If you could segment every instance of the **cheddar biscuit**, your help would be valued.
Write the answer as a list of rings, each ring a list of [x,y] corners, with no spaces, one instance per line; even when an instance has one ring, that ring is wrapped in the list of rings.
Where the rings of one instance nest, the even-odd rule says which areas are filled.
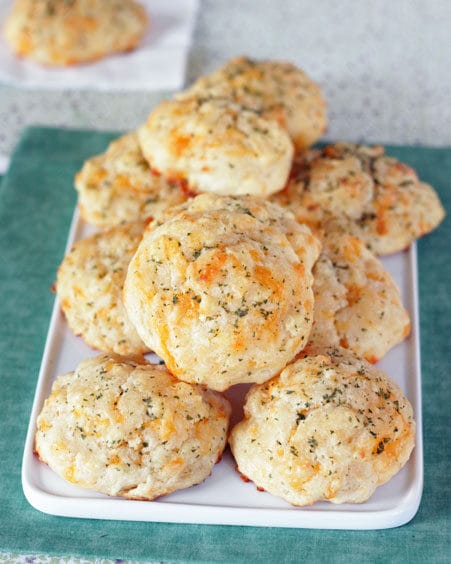
[[[344,234],[329,234],[323,242],[323,250],[313,270],[315,303],[314,322],[310,340],[316,344],[329,345],[340,345],[351,350],[354,354],[373,363],[380,359],[394,346],[402,341],[410,332],[410,318],[402,304],[399,290],[394,280],[375,256],[367,249],[362,241],[353,236]]]
[[[366,501],[378,486],[385,483],[399,471],[407,461],[414,446],[415,428],[411,406],[398,386],[383,373],[342,349],[312,349],[301,352],[301,358],[286,368],[280,375],[261,385],[254,385],[248,393],[244,409],[245,417],[232,431],[229,441],[240,472],[261,488],[288,501],[292,504],[302,506],[325,500],[335,503],[353,502],[358,503]]]
[[[222,68],[197,80],[188,90],[182,93],[178,97],[204,97],[227,98],[243,106],[257,111],[267,118],[275,119],[287,130],[297,148],[303,149],[311,145],[321,137],[327,127],[326,103],[320,87],[301,70],[294,65],[286,62],[267,60],[259,61],[241,56],[230,60]]]
[[[128,313],[143,341],[163,358],[169,370],[183,380],[204,384],[221,391],[236,383],[264,381],[276,374],[306,344],[312,325],[313,301],[311,268],[319,253],[319,247],[308,231],[302,231],[305,241],[302,256],[300,246],[297,254],[283,231],[248,214],[246,210],[222,210],[182,212],[155,229],[150,226],[130,264],[124,288],[124,298]]]
[[[138,45],[148,25],[148,19],[145,9],[137,2],[130,0],[15,0],[12,11],[7,20],[5,27],[5,37],[17,55],[29,58],[38,63],[51,66],[59,66],[72,65],[92,61],[113,53],[132,50]]]
[[[146,123],[138,131],[142,152],[152,168],[171,180],[183,181],[192,192],[212,192],[223,195],[248,194],[266,196],[283,188],[289,176],[293,154],[293,146],[287,133],[275,121],[263,118],[258,113],[223,99],[202,100],[194,99],[164,101],[151,112]]]
[[[140,241],[144,227],[143,223],[122,225],[78,241],[64,258],[58,270],[56,288],[59,299],[68,324],[74,333],[81,336],[91,347],[107,352],[114,352],[120,354],[138,354],[146,352],[150,349],[144,344],[130,321],[123,304],[122,291],[128,265]]]
[[[131,132],[117,139],[110,144],[105,153],[93,157],[86,161],[81,170],[75,177],[75,186],[79,196],[79,206],[82,217],[88,222],[99,227],[110,227],[123,222],[129,222],[158,217],[164,210],[185,200],[186,196],[178,186],[157,175],[152,173],[147,162],[144,158],[135,132]]]
[[[416,239],[433,230],[443,219],[445,212],[436,193],[430,185],[420,181],[412,168],[384,154],[384,148],[379,146],[372,147],[347,143],[339,143],[325,147],[322,151],[315,150],[296,158],[296,173],[284,191],[274,196],[273,200],[291,210],[298,220],[317,230],[337,230],[352,234],[361,239],[376,255],[384,255],[404,250]]]
[[[53,384],[52,391],[37,420],[35,447],[40,459],[59,475],[75,485],[109,495],[135,499],[149,500],[200,483],[208,477],[225,447],[230,410],[228,402],[218,394],[202,387],[180,382],[163,367],[141,363],[132,358],[106,354],[82,362],[75,371],[59,377]]]

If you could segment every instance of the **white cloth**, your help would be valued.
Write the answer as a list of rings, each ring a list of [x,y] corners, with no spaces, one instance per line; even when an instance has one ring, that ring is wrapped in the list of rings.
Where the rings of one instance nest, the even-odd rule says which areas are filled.
[[[1,175],[5,174],[9,166],[9,161],[10,161],[9,157],[0,153],[0,175]],[[0,561],[1,563],[1,558]]]
[[[150,18],[150,25],[142,42],[134,52],[110,56],[95,62],[71,67],[45,68],[29,60],[18,58],[13,53],[2,36],[0,39],[0,81],[9,84],[26,88],[78,90],[84,89],[109,91],[140,90],[174,90],[182,87],[185,75],[187,57],[193,32],[199,0],[140,0],[148,11]],[[7,0],[0,0],[0,22],[4,22],[12,3]]]

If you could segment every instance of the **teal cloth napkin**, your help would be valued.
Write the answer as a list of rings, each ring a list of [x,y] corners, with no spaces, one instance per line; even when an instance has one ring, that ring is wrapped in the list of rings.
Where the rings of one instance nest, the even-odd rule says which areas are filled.
[[[419,257],[425,463],[425,486],[420,510],[412,522],[400,528],[380,531],[338,531],[103,521],[55,517],[38,512],[29,505],[22,492],[20,478],[22,451],[54,297],[49,290],[62,257],[76,197],[72,184],[74,175],[86,158],[103,150],[115,134],[32,127],[23,133],[0,191],[0,415],[0,551],[11,552],[166,561],[227,562],[446,562],[450,562],[450,405],[450,358],[449,345],[451,310],[450,263],[451,219],[447,219],[438,230],[419,242]],[[451,210],[451,150],[416,147],[389,147],[388,152],[414,166],[423,178],[437,189],[446,207]]]

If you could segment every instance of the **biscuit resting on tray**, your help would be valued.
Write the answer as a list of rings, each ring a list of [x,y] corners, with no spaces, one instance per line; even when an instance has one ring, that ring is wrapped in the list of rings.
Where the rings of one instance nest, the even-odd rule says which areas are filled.
[[[82,362],[75,371],[59,377],[53,385],[51,393],[38,417],[35,447],[40,459],[59,475],[75,485],[113,496],[120,496],[132,499],[150,499],[203,482],[209,475],[225,448],[230,410],[228,402],[220,395],[202,387],[180,382],[163,367],[147,364],[130,358],[113,355],[103,355]]]
[[[279,61],[266,60],[260,61],[241,56],[230,60],[222,67],[209,75],[200,78],[188,89],[180,94],[178,98],[196,97],[201,98],[224,98],[229,99],[245,107],[259,112],[263,117],[276,120],[287,130],[297,148],[302,149],[308,147],[320,138],[327,126],[326,105],[324,97],[319,86],[301,70],[291,63]]]
[[[410,332],[410,318],[402,303],[399,289],[390,274],[385,269],[381,262],[367,249],[362,241],[351,235],[331,232],[324,238],[322,252],[313,269],[315,305],[314,322],[310,340],[316,344],[342,346],[349,349],[358,356],[373,363],[379,360],[394,346],[404,340]]]
[[[276,121],[262,117],[256,112],[224,99],[197,99],[188,99],[164,101],[153,110],[145,123],[138,131],[142,151],[152,169],[169,179],[181,182],[193,193],[212,192],[222,195],[251,194],[264,197],[283,188],[288,178],[293,158],[293,145],[287,133]]]
[[[290,209],[299,221],[305,223],[318,230],[337,230],[357,236],[377,255],[384,255],[404,250],[416,239],[433,230],[443,219],[445,212],[435,191],[429,184],[420,181],[415,171],[406,164],[386,155],[382,146],[372,147],[347,143],[339,143],[301,154],[296,158],[291,180],[283,191],[273,196],[275,202]]]
[[[76,242],[68,254],[64,257],[57,274],[56,291],[68,324],[74,333],[81,336],[91,347],[107,352],[114,352],[120,354],[141,354],[149,350],[140,338],[129,319],[123,303],[122,292],[129,262],[137,248],[142,236],[144,223],[138,222],[114,227]]]
[[[168,208],[184,201],[187,196],[177,184],[169,182],[160,175],[153,174],[141,151],[136,132],[131,132],[111,142],[106,151],[87,160],[75,178],[75,187],[79,196],[79,207],[83,219],[92,224],[101,227],[109,227],[124,222],[129,222],[159,217],[162,212]]]
[[[236,383],[265,381],[281,370],[306,343],[311,329],[313,312],[312,267],[319,254],[319,244],[307,227],[294,224],[296,251],[284,230],[264,211],[270,219],[262,220],[246,204],[229,206],[230,198],[216,198],[210,210],[196,210],[196,202],[191,210],[182,211],[158,227],[149,226],[130,264],[124,288],[124,299],[128,314],[144,342],[163,358],[169,370],[183,380],[204,384],[221,391]]]
[[[99,59],[109,54],[132,50],[138,45],[148,25],[148,17],[143,6],[133,0],[16,0],[5,26],[5,37],[17,55],[29,58],[44,65],[55,66],[73,65]]]
[[[248,393],[244,409],[245,418],[233,428],[229,441],[240,472],[262,489],[281,497],[294,505],[304,506],[323,500],[337,503],[366,501],[377,487],[392,478],[406,463],[414,446],[415,426],[411,406],[398,386],[383,373],[364,361],[358,359],[343,349],[312,349],[301,352],[301,358],[288,366],[280,375],[261,385],[254,385]]]

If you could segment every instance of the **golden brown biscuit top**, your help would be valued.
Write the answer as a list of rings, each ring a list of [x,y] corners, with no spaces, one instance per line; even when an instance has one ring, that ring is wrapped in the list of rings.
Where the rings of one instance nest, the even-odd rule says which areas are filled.
[[[204,388],[179,381],[163,367],[147,364],[141,359],[108,354],[85,360],[71,373],[61,376],[57,379],[37,421],[36,449],[41,459],[67,480],[80,486],[112,495],[119,495],[135,499],[152,499],[157,496],[198,483],[206,478],[223,450],[226,437],[230,407],[227,401],[218,394]]]
[[[296,505],[307,505],[319,500],[329,500],[335,503],[366,501],[377,486],[387,481],[406,463],[414,445],[415,424],[413,420],[412,407],[397,385],[369,364],[338,348],[318,348],[309,346],[298,355],[298,359],[283,370],[280,375],[261,385],[254,385],[248,393],[244,409],[245,417],[232,431],[230,439],[231,447],[240,471],[262,488]]]
[[[225,99],[213,99],[190,98],[164,101],[151,112],[146,122],[138,131],[141,148],[152,169],[169,178],[186,183],[189,189],[195,193],[212,192],[223,195],[246,194],[265,196],[282,188],[288,179],[293,153],[293,145],[286,131],[273,120],[261,117],[258,113]]]
[[[435,228],[443,218],[445,212],[433,188],[419,180],[415,171],[406,164],[386,155],[382,146],[373,147],[349,143],[337,143],[318,150],[312,150],[296,157],[291,180],[283,191],[272,196],[272,200],[291,210],[299,222],[304,222],[317,232],[334,230],[355,235],[364,241],[367,246],[377,254],[387,254],[403,250],[414,240]]]
[[[267,118],[274,119],[289,132],[295,144],[299,149],[307,147],[316,141],[324,131],[327,123],[325,102],[320,87],[300,69],[288,62],[267,60],[260,61],[241,56],[228,61],[222,68],[197,80],[190,88],[177,97],[182,98],[196,97],[213,98],[226,98],[232,100],[245,107],[255,110]]]
[[[266,380],[280,370],[305,343],[311,327],[313,303],[311,268],[319,253],[319,246],[308,230],[304,234],[303,253],[296,254],[286,235],[276,226],[263,223],[243,210],[183,211],[156,229],[149,228],[129,267],[124,293],[127,310],[143,340],[164,359],[170,370],[184,380],[205,383],[214,389],[222,390],[235,383]]]
[[[330,233],[323,239],[323,248],[320,258],[314,268],[314,283],[315,305],[314,324],[310,338],[313,342],[340,346],[351,349],[357,356],[374,363],[385,355],[388,350],[406,338],[410,330],[409,316],[402,304],[399,290],[390,274],[385,269],[380,261],[367,249],[362,241],[351,235],[334,233]]]
[[[246,107],[259,111],[269,111],[273,110],[295,97],[302,97],[312,93],[320,95],[320,89],[306,74],[290,62],[265,60],[260,61],[243,56],[239,56],[229,61],[222,67],[209,75],[200,78],[186,91],[181,93],[180,97],[186,97],[198,93],[217,97],[221,96],[229,98]]]
[[[83,219],[100,227],[109,227],[122,223],[157,217],[168,208],[184,201],[187,197],[180,187],[168,181],[160,175],[153,174],[141,151],[136,132],[130,132],[111,142],[106,151],[87,160],[75,178],[75,187],[79,196],[79,205]]]
[[[293,214],[285,208],[266,200],[252,196],[221,196],[214,194],[203,194],[190,199],[182,204],[169,209],[158,219],[151,224],[150,229],[157,227],[182,212],[205,212],[212,211],[237,212],[253,217],[265,225],[276,227],[284,233],[296,253],[302,261],[306,246],[319,252],[320,244],[318,239],[312,235],[308,227],[296,221]]]

